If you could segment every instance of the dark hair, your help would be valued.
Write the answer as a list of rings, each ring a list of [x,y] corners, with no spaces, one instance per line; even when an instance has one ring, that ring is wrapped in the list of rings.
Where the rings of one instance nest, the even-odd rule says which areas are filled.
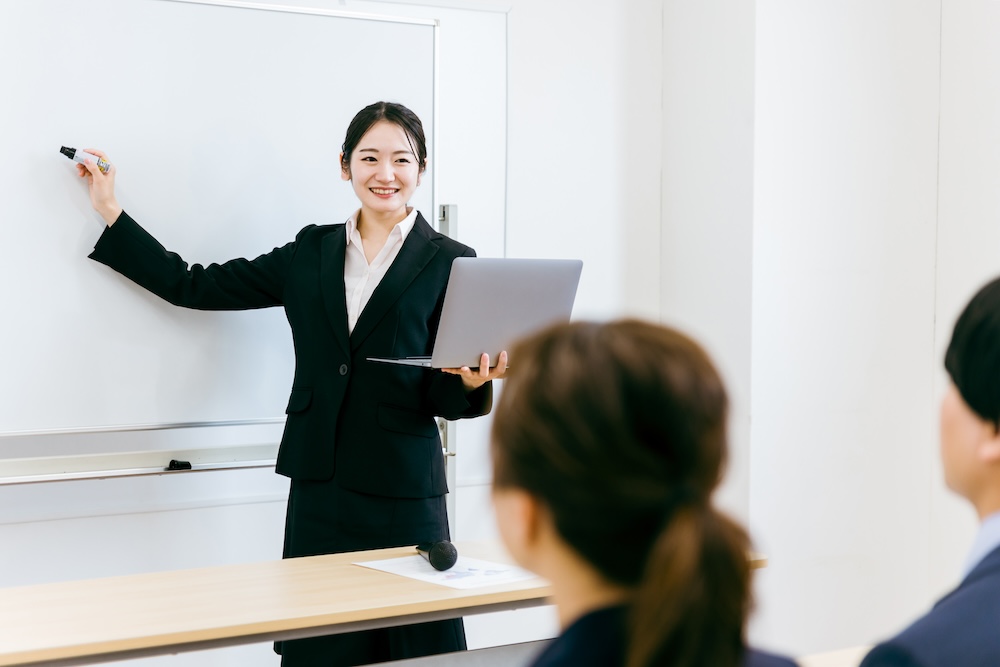
[[[1000,277],[985,285],[970,301],[957,320],[945,358],[945,367],[960,394],[969,407],[983,419],[1000,428]]]
[[[415,113],[401,104],[391,102],[381,101],[367,106],[356,114],[349,125],[342,148],[342,169],[349,170],[352,153],[366,132],[376,123],[384,120],[395,124],[402,128],[406,134],[412,151],[417,160],[420,172],[425,171],[427,154],[426,142],[422,123]]]
[[[749,539],[744,529],[711,507],[710,497],[721,478],[727,454],[726,423],[728,400],[720,377],[703,348],[685,335],[665,327],[636,320],[607,323],[571,323],[547,329],[515,345],[509,354],[513,361],[492,422],[492,450],[496,488],[520,488],[537,498],[550,512],[560,537],[609,581],[630,588],[627,667],[646,667],[654,665],[736,667],[743,657],[745,621],[750,609]]]

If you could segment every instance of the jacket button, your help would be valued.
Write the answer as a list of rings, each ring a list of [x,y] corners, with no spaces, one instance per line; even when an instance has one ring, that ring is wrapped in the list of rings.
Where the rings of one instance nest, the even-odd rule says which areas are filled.
[[[342,364],[339,369],[339,373],[343,376],[347,375],[348,371],[349,370],[347,365],[346,364]]]

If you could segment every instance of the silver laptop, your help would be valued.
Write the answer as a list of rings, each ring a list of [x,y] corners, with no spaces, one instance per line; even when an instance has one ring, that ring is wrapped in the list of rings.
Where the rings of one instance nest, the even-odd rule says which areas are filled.
[[[495,364],[501,351],[508,350],[517,339],[552,324],[569,321],[582,269],[582,260],[459,257],[454,260],[442,308],[442,312],[431,356],[396,358],[369,357],[368,360],[434,368],[478,368],[482,352],[489,354],[491,364]]]

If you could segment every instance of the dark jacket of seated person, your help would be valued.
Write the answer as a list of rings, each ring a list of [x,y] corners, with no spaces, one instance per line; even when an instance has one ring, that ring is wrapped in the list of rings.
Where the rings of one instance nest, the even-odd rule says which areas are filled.
[[[590,612],[578,619],[569,627],[538,656],[531,667],[615,667],[625,664],[627,623],[627,606],[613,606]],[[790,667],[793,662],[783,657],[748,648],[739,663],[743,667]],[[671,665],[669,661],[661,664]]]
[[[492,427],[493,497],[500,535],[515,560],[550,581],[562,632],[534,661],[534,667],[655,667],[788,667],[792,661],[749,649],[744,641],[751,589],[750,541],[744,529],[713,508],[710,498],[721,478],[727,451],[726,433],[727,397],[720,376],[700,345],[675,330],[634,319],[602,324],[579,322],[552,327],[516,344]]]
[[[862,662],[862,667],[991,667],[1000,665],[1000,283],[999,279],[989,283],[976,294],[957,320],[945,358],[945,366],[951,381],[941,403],[940,448],[945,479],[949,488],[969,501],[980,518],[981,526],[966,564],[966,573],[958,587],[939,601],[932,610],[894,638],[876,646]]]

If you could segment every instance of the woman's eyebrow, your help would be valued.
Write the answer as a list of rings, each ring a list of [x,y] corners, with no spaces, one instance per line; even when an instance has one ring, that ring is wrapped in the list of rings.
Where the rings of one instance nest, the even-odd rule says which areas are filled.
[[[412,155],[414,151],[408,150],[397,150],[390,153],[393,155],[399,154],[403,154]],[[360,152],[368,152],[379,153],[380,151],[376,148],[365,148],[357,150]]]

